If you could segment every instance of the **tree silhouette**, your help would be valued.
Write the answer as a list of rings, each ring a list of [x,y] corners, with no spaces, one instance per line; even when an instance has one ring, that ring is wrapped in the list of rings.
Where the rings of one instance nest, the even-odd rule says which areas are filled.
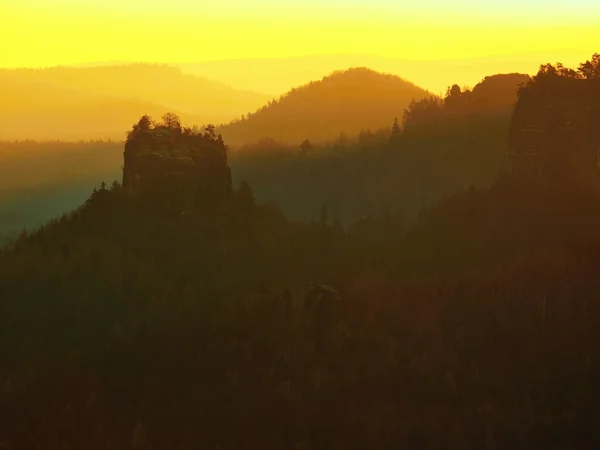
[[[151,118],[147,115],[143,115],[136,124],[134,124],[131,130],[127,134],[128,138],[134,135],[141,133],[147,132],[153,128],[154,124]]]
[[[210,124],[205,127],[204,134],[204,138],[216,141],[218,139],[218,135],[216,133],[216,127],[212,124]]]
[[[456,84],[455,84],[450,87],[448,87],[446,95],[446,99],[451,98],[456,98],[460,97],[461,93],[461,88]]]
[[[578,71],[587,79],[600,79],[600,54],[595,53],[592,58],[584,63],[580,64]]]
[[[147,115],[143,115],[138,122],[134,127],[134,130],[139,131],[146,131],[150,129],[152,125],[152,121],[150,117]]]
[[[162,120],[164,125],[169,128],[177,129],[181,129],[181,121],[179,117],[179,116],[174,113],[169,112],[162,116]]]
[[[242,181],[238,189],[235,194],[235,196],[240,205],[250,206],[251,207],[255,205],[255,200],[253,191],[249,183],[245,181]]]
[[[311,152],[313,151],[313,146],[309,139],[305,139],[301,144],[300,147],[300,151],[301,155],[306,156]]]
[[[398,121],[398,117],[395,117],[394,120],[392,127],[392,133],[393,135],[397,135],[400,134],[401,131],[400,126]]]

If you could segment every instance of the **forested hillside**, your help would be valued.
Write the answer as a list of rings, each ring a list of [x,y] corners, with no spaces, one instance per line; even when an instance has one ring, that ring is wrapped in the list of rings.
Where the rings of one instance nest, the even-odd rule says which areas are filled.
[[[404,116],[387,134],[360,134],[372,153],[358,151],[362,172],[349,175],[341,190],[358,180],[354,193],[379,185],[373,199],[420,187],[421,200],[431,194],[431,205],[412,217],[389,210],[343,224],[324,209],[313,221],[292,220],[276,205],[255,200],[253,182],[231,182],[227,141],[210,125],[202,130],[184,126],[175,114],[165,115],[160,122],[143,115],[126,134],[124,182],[102,183],[78,209],[12,240],[0,253],[0,446],[11,449],[59,448],[112,449],[397,449],[590,449],[599,448],[600,366],[600,175],[595,186],[573,177],[555,177],[543,172],[535,178],[504,170],[491,172],[500,155],[479,157],[484,139],[505,133],[505,102],[483,115],[474,92],[452,86],[444,100],[433,98],[412,102]],[[530,101],[522,92],[569,77],[594,88],[600,75],[600,54],[576,70],[546,64],[520,91],[518,102]],[[567,136],[563,151],[595,152],[595,141],[580,139],[594,134],[596,117],[588,111],[590,120]],[[552,109],[548,123],[562,126],[579,107],[573,94],[570,111]],[[315,161],[314,147],[307,140],[299,150],[298,161]],[[488,186],[461,188],[465,178],[477,175],[490,181]],[[367,178],[391,180],[392,168],[400,171],[402,184],[387,186]],[[457,191],[434,200],[434,192],[452,187]],[[325,179],[306,179],[307,184],[327,183]],[[413,156],[427,149],[423,160]]]
[[[323,217],[310,225],[291,222],[275,207],[255,204],[249,185],[239,186],[216,215],[169,216],[131,204],[118,185],[100,189],[76,212],[18,240],[0,254],[0,308],[2,375],[0,436],[18,448],[44,446],[152,448],[245,448],[248,444],[262,448],[333,448],[337,446],[412,448],[494,445],[498,448],[546,448],[559,442],[562,449],[597,441],[594,419],[600,399],[594,386],[600,371],[600,356],[597,349],[600,288],[593,275],[599,263],[600,200],[596,195],[520,185],[509,179],[499,180],[492,189],[466,192],[440,203],[412,224],[395,215],[362,221],[347,230]],[[306,286],[317,279],[333,285]]]
[[[293,89],[278,99],[270,102],[262,108],[244,115],[241,119],[217,128],[231,146],[253,143],[266,137],[292,144],[299,143],[306,138],[315,141],[336,138],[341,133],[356,134],[363,128],[379,128],[387,125],[392,117],[401,115],[404,108],[414,99],[418,100],[432,94],[396,76],[378,73],[367,68],[354,68],[343,71],[338,71],[323,78]]]
[[[423,132],[410,140],[403,138],[390,143],[392,117],[388,127],[372,131],[364,127],[362,131],[325,142],[313,142],[307,154],[299,155],[300,146],[265,140],[239,148],[231,154],[230,163],[234,180],[239,184],[243,180],[251,181],[258,201],[274,201],[291,217],[304,220],[314,218],[325,205],[330,215],[348,222],[363,216],[388,210],[410,214],[441,196],[472,184],[488,187],[498,169],[507,167],[506,150],[508,124],[518,85],[529,78],[523,75],[499,75],[488,77],[469,91],[460,94],[463,110],[463,125],[446,128],[445,134],[437,138],[446,156],[440,158],[431,137],[443,126],[430,117]],[[0,142],[0,232],[17,232],[24,227],[36,226],[77,206],[101,180],[121,179],[123,143],[119,140],[91,142]],[[406,123],[415,122],[416,118],[406,116]],[[480,115],[488,119],[472,119],[473,115]],[[408,106],[408,113],[419,106]],[[401,116],[398,124],[403,125]]]
[[[528,81],[529,76],[518,74],[488,76],[472,89],[463,91],[456,85],[449,89],[444,100],[431,97],[410,102],[395,125],[391,116],[387,128],[370,129],[366,126],[358,133],[323,143],[306,141],[293,145],[268,139],[242,148],[230,160],[235,181],[251,180],[258,198],[277,202],[289,216],[303,220],[315,217],[324,205],[331,215],[347,222],[362,216],[381,213],[385,211],[412,214],[442,197],[473,185],[489,187],[500,169],[508,169],[508,129],[519,85]]]

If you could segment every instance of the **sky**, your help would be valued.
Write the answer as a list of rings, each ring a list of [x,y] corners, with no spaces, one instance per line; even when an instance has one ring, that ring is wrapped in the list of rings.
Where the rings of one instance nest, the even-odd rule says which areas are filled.
[[[569,54],[582,53],[589,55],[600,50],[593,43],[600,43],[600,25],[596,19],[600,16],[600,1],[596,0],[354,0],[211,0],[0,0],[0,67],[37,67],[111,61],[129,61],[179,63],[246,58],[275,58],[312,55],[341,54],[369,54],[391,58],[438,61],[539,52],[556,54],[556,61]]]

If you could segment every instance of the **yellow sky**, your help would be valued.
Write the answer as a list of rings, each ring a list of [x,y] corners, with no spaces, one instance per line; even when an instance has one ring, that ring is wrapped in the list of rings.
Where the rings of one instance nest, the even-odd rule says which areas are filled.
[[[555,52],[558,59],[569,52],[580,52],[590,55],[599,49],[593,46],[600,42],[600,26],[592,22],[594,12],[600,13],[600,1],[578,0],[548,3],[505,0],[501,3],[458,0],[452,4],[438,0],[403,1],[379,0],[361,1],[317,0],[260,0],[252,2],[239,0],[218,0],[209,2],[185,0],[54,0],[20,0],[11,4],[0,2],[0,67],[64,65],[106,61],[138,61],[178,63],[237,58],[276,57],[341,53],[370,54],[414,60],[440,60],[534,52]]]

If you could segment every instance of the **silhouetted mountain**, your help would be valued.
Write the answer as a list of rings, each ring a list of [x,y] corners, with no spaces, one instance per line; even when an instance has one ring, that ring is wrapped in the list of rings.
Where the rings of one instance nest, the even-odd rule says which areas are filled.
[[[298,164],[295,145],[282,148],[280,156],[271,155],[267,158],[239,158],[235,154],[232,163],[233,176],[237,183],[245,179],[253,184],[257,200],[276,200],[290,217],[307,219],[314,216],[323,203],[341,219],[352,220],[364,213],[386,207],[407,211],[417,209],[440,195],[437,179],[456,177],[463,187],[471,184],[488,185],[498,169],[508,167],[506,137],[517,86],[528,79],[527,75],[503,74],[487,77],[470,91],[471,112],[479,117],[484,110],[494,113],[494,119],[484,126],[478,122],[477,133],[467,131],[475,129],[473,125],[457,129],[457,123],[453,125],[455,137],[444,136],[445,147],[456,147],[457,151],[448,153],[449,160],[435,157],[425,137],[418,137],[414,144],[415,152],[400,151],[398,157],[404,159],[399,164],[403,167],[420,167],[422,174],[439,166],[439,175],[431,182],[425,176],[418,177],[422,188],[407,187],[408,174],[398,177],[406,169],[392,167],[391,172],[386,168],[391,165],[374,154],[367,163],[349,147],[348,158],[320,158],[308,163]],[[0,230],[17,231],[25,226],[37,225],[72,208],[84,198],[92,187],[102,180],[113,180],[121,177],[122,143],[116,142],[44,143],[25,142],[21,143],[0,143],[0,210],[5,212],[0,218]],[[374,140],[367,147],[380,148],[387,143],[389,131],[373,135],[366,133],[357,148],[362,148],[369,139]],[[247,156],[253,150],[266,151],[278,143],[261,142],[244,152]],[[316,182],[305,188],[306,179],[315,176],[330,180],[326,183]],[[383,182],[390,188],[379,194],[380,190],[363,186]],[[435,134],[437,129],[427,124],[425,134]],[[379,176],[371,177],[368,166],[379,172]],[[446,184],[441,194],[452,190]],[[430,191],[425,202],[420,196]],[[466,171],[464,164],[471,165],[473,169]],[[121,129],[114,134],[125,137]],[[68,92],[60,92],[64,100]],[[454,166],[462,160],[463,167]],[[352,183],[343,181],[351,176]],[[63,116],[63,125],[68,118]],[[54,120],[50,114],[48,121]]]
[[[77,67],[59,67],[35,70],[31,69],[0,70],[0,118],[5,126],[0,134],[0,139],[63,139],[124,138],[123,131],[143,113],[158,117],[169,111],[174,111],[187,122],[201,124],[218,122],[238,117],[240,112],[258,107],[266,101],[269,97],[251,92],[235,90],[221,83],[191,75],[185,75],[177,68],[161,65],[136,64],[119,66]]]
[[[253,142],[267,137],[299,144],[303,139],[318,140],[327,140],[343,133],[354,134],[365,128],[375,129],[390,125],[395,116],[400,116],[411,100],[431,96],[428,92],[411,83],[393,75],[379,73],[367,68],[354,68],[344,71],[338,71],[323,78],[293,89],[277,101],[272,101],[255,112],[242,119],[220,127],[219,130],[227,141],[233,145]]]
[[[342,139],[314,146],[311,158],[298,155],[298,144],[284,144],[266,140],[241,149],[230,159],[235,182],[246,180],[252,183],[257,199],[261,201],[275,201],[289,217],[304,220],[314,217],[322,206],[326,207],[331,215],[345,222],[350,222],[361,216],[376,214],[385,210],[398,211],[404,214],[413,214],[445,195],[470,186],[489,186],[500,169],[508,169],[508,132],[518,86],[530,79],[526,74],[502,74],[486,77],[471,90],[462,91],[456,84],[450,89],[445,99],[425,99],[412,101],[402,116],[402,128],[394,135],[390,129],[374,130],[367,129]]]

